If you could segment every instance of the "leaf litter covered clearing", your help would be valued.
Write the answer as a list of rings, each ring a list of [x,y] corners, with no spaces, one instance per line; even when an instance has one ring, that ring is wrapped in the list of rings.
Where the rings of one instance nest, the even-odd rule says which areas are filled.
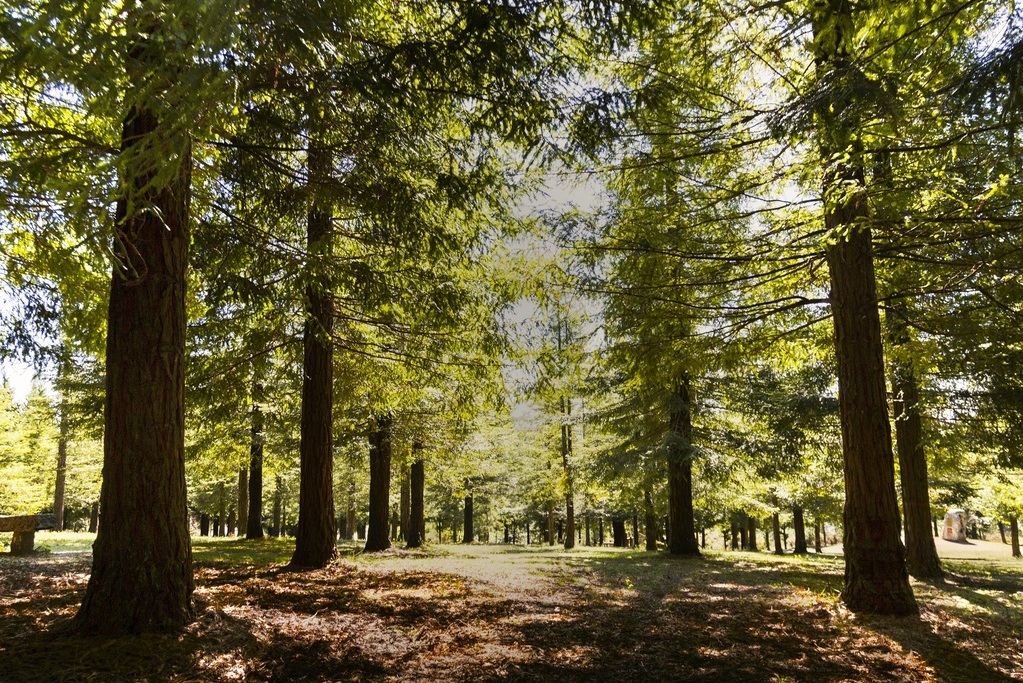
[[[773,682],[905,681],[992,682],[1023,680],[1021,621],[1023,581],[1015,570],[987,576],[980,565],[957,564],[945,584],[913,584],[924,611],[919,620],[852,616],[837,601],[842,565],[834,558],[796,559],[737,553],[685,560],[649,553],[583,549],[567,552],[494,546],[442,547],[423,552],[390,551],[379,555],[354,557],[319,571],[289,572],[274,564],[247,564],[246,545],[221,543],[215,560],[196,552],[196,621],[180,635],[68,640],[59,633],[81,600],[90,567],[87,553],[0,559],[0,680],[4,683],[160,681],[187,683],[211,681],[294,682],[343,681],[712,681]],[[278,543],[282,563],[288,548]]]

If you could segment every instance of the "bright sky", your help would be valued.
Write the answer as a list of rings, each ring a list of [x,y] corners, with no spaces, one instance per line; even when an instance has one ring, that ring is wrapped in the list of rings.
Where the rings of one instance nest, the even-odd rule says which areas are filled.
[[[31,384],[34,374],[34,370],[29,366],[16,361],[5,361],[0,364],[0,374],[4,380],[11,386],[14,394],[14,402],[21,403],[25,401],[31,389]]]

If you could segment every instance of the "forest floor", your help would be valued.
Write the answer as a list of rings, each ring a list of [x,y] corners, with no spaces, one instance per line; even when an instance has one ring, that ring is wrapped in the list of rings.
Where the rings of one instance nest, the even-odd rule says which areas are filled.
[[[778,557],[764,553],[710,552],[696,560],[631,550],[582,548],[571,550],[493,546],[434,546],[422,551],[392,550],[371,556],[343,547],[343,559],[325,570],[297,573],[282,570],[293,548],[289,541],[195,540],[197,620],[180,635],[69,640],[60,631],[80,603],[90,568],[89,550],[59,542],[29,559],[0,556],[0,683],[163,681],[182,683],[242,681],[285,683],[332,681],[671,681],[760,683],[866,681],[976,683],[1023,681],[1023,561],[946,559],[947,581],[913,584],[922,611],[919,618],[862,617],[851,614],[836,600],[842,578],[842,559],[834,556]]]

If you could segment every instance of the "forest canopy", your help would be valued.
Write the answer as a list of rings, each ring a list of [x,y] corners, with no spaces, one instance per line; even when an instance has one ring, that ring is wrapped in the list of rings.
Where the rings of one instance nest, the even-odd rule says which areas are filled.
[[[6,385],[0,392],[0,515],[54,511],[61,526],[99,527],[89,587],[74,626],[81,634],[175,631],[194,618],[191,534],[295,535],[294,570],[323,567],[337,558],[337,540],[359,538],[367,552],[437,540],[564,543],[627,543],[698,557],[709,536],[755,550],[760,532],[779,554],[841,539],[847,566],[842,598],[853,612],[916,614],[910,579],[943,575],[931,532],[949,507],[968,510],[978,531],[1010,528],[1017,554],[1021,469],[1023,258],[1020,246],[1023,17],[1014,5],[988,1],[912,2],[821,0],[773,3],[661,2],[198,2],[59,3],[29,0],[0,11],[0,354],[32,364],[43,380],[20,405]],[[572,203],[573,185],[594,196]]]

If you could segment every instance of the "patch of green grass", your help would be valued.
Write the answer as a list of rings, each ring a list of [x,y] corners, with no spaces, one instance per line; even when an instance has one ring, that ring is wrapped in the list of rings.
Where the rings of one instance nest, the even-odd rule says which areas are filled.
[[[91,552],[96,533],[65,531],[59,532],[42,530],[36,532],[34,545],[37,552],[64,553]],[[10,539],[6,539],[9,548]]]
[[[274,538],[270,537],[259,540],[249,540],[229,537],[225,538],[193,537],[192,542],[193,559],[197,562],[213,565],[229,564],[234,566],[247,565],[262,567],[285,564],[289,561],[294,550],[294,538]]]

